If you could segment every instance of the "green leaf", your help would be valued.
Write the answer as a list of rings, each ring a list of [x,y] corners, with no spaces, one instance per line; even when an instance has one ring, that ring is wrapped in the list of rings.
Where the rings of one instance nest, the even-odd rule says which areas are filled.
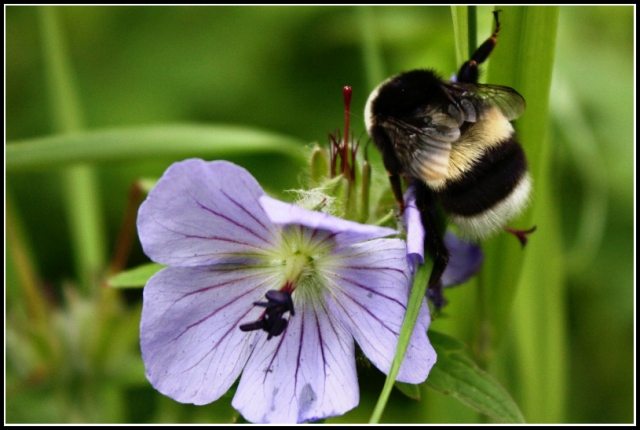
[[[405,383],[396,381],[394,386],[406,396],[413,400],[419,401],[421,397],[420,390],[420,386],[418,385]]]
[[[464,353],[458,352],[461,342],[442,334],[434,332],[429,332],[429,337],[438,355],[438,359],[425,384],[438,392],[454,397],[475,410],[503,423],[524,423],[524,417],[511,397],[499,383],[469,359]]]
[[[455,338],[440,332],[429,330],[428,335],[430,341],[435,348],[435,344],[440,348],[449,351],[458,351],[467,349],[467,346],[462,342]]]
[[[124,271],[114,276],[107,280],[107,286],[114,288],[137,288],[144,287],[150,278],[166,266],[154,263],[148,263],[129,270]]]
[[[294,138],[254,128],[218,124],[214,125],[160,125],[148,127],[119,128],[104,130],[83,132],[39,138],[16,142],[10,142],[5,146],[7,171],[34,169],[45,167],[57,167],[82,162],[93,163],[169,157],[182,158],[196,156],[219,157],[242,154],[271,152],[286,155],[302,163],[307,163],[303,148],[304,143]]]
[[[140,187],[141,190],[146,194],[148,194],[158,182],[159,178],[140,178],[137,182],[137,183]]]

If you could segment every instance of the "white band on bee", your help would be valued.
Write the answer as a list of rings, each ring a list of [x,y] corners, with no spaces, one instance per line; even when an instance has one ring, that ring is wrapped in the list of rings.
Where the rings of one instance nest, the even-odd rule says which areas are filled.
[[[506,223],[519,214],[528,204],[532,187],[532,183],[528,171],[521,179],[515,189],[504,199],[500,201],[492,207],[478,214],[469,217],[457,215],[451,215],[450,220],[459,228],[461,236],[471,239],[484,239],[490,236],[498,230],[504,227]]]

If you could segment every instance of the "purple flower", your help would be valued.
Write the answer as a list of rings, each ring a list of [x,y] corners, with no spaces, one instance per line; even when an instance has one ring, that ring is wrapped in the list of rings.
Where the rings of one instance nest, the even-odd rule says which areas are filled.
[[[141,349],[147,377],[156,389],[182,403],[207,404],[221,397],[242,373],[232,405],[249,421],[282,423],[310,421],[344,413],[357,405],[359,398],[354,352],[354,339],[373,364],[385,373],[390,369],[407,303],[412,275],[407,264],[405,243],[399,239],[382,239],[396,232],[390,229],[355,223],[279,201],[266,196],[257,182],[246,170],[228,162],[191,159],[170,166],[140,208],[137,225],[143,249],[152,260],[169,266],[152,277],[145,287],[141,326]],[[397,380],[414,384],[424,382],[437,357],[425,334],[431,318],[424,303]]]

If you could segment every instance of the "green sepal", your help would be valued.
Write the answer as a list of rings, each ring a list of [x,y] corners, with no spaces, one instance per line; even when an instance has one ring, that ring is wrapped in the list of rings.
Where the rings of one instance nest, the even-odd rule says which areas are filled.
[[[312,152],[311,157],[310,163],[311,177],[311,188],[315,188],[320,186],[330,175],[329,168],[329,161],[325,150],[322,148],[316,145]]]
[[[166,266],[155,263],[149,263],[119,273],[107,280],[106,285],[113,288],[139,288],[144,287],[150,278]]]

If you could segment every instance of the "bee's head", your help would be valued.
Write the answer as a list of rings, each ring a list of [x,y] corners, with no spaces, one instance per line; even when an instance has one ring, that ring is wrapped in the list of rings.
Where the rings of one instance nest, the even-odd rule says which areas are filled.
[[[377,88],[372,93],[367,104],[367,112],[378,118],[392,117],[397,118],[406,118],[412,116],[417,109],[433,103],[440,103],[443,95],[440,85],[441,79],[431,70],[415,70],[397,75],[384,82]]]

